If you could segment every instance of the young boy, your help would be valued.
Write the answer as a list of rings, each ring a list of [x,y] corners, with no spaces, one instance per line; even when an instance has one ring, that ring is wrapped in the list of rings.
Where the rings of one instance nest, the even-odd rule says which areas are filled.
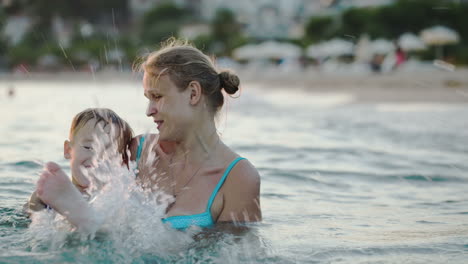
[[[73,224],[80,222],[84,215],[67,213],[73,210],[73,207],[78,207],[87,200],[81,198],[83,194],[88,194],[90,187],[99,188],[95,173],[100,162],[107,158],[114,160],[116,158],[121,159],[121,164],[129,168],[128,148],[133,136],[133,132],[129,125],[114,112],[112,110],[103,108],[91,108],[78,113],[74,118],[72,122],[69,135],[69,140],[64,141],[64,157],[70,160],[71,174],[72,174],[71,181],[57,164],[50,162],[45,165],[45,169],[42,173],[38,182],[36,191],[32,194],[28,203],[28,209],[35,211],[41,210],[47,207],[51,207],[63,215]]]

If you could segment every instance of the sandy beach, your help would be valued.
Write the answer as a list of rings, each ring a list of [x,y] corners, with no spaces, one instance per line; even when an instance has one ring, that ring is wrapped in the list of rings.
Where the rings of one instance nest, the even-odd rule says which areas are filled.
[[[255,73],[239,70],[237,71],[243,84],[243,89],[247,89],[251,86],[262,87],[268,89],[289,89],[293,94],[295,90],[304,90],[316,93],[351,93],[357,102],[405,102],[468,103],[468,68],[460,68],[452,71],[442,70],[436,70],[421,72],[395,72],[383,74],[365,74],[357,75],[329,74],[307,71],[293,74],[265,72]],[[16,83],[29,82],[52,82],[57,81],[110,83],[115,82],[139,83],[142,75],[132,72],[123,72],[109,71],[95,73],[80,72],[38,73],[6,74],[0,75],[0,85],[5,89]]]
[[[351,75],[311,74],[304,74],[299,77],[269,76],[269,79],[258,77],[255,78],[250,75],[245,80],[249,83],[256,83],[266,87],[282,89],[287,88],[301,89],[321,93],[349,93],[353,95],[357,101],[363,102],[429,102],[452,103],[468,103],[468,69],[459,69],[454,71],[448,71],[436,70],[428,72],[395,72],[384,74]]]

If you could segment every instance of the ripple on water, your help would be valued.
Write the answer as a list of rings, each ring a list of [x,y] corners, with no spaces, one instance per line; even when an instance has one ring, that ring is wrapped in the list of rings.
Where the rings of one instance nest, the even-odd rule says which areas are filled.
[[[24,161],[20,161],[8,163],[4,164],[4,165],[9,167],[13,170],[15,171],[18,170],[26,170],[39,169],[43,167],[43,163],[38,161],[22,160]]]
[[[21,198],[29,196],[31,193],[31,192],[24,188],[15,186],[16,187],[7,187],[3,186],[1,187],[0,188],[0,194],[3,196],[11,196]]]
[[[30,223],[30,220],[27,215],[23,213],[20,209],[6,208],[0,208],[0,226],[12,227],[19,228],[27,228],[29,223]]]

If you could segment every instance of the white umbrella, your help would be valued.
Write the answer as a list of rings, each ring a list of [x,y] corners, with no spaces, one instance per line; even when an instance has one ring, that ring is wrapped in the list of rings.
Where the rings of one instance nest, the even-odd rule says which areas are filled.
[[[387,54],[394,51],[395,50],[395,46],[394,45],[391,41],[383,39],[377,39],[370,44],[371,50],[374,54]]]
[[[300,47],[290,43],[282,43],[274,41],[267,41],[257,45],[253,44],[248,44],[244,46],[238,48],[233,51],[234,57],[238,59],[251,59],[262,58],[266,59],[271,58],[296,58],[300,56],[302,52]]]
[[[316,45],[311,45],[307,47],[306,51],[306,55],[313,58],[318,58],[323,56],[322,49],[322,48],[321,44],[314,44]]]
[[[327,56],[331,56],[352,55],[354,50],[354,44],[351,42],[341,39],[337,38],[326,42],[321,45],[323,45],[322,50]]]
[[[291,43],[283,43],[282,47],[283,49],[283,54],[285,58],[297,58],[301,56],[302,54],[302,48],[298,46]]]
[[[431,45],[438,46],[437,53],[439,54],[435,55],[439,58],[442,58],[443,54],[442,47],[444,45],[457,43],[459,40],[459,36],[457,32],[449,28],[442,26],[435,26],[421,31],[420,35],[422,39],[426,44]]]
[[[125,53],[120,49],[116,48],[109,51],[108,51],[107,55],[107,59],[110,61],[115,62],[119,62],[125,57]]]
[[[404,34],[400,36],[398,40],[398,44],[403,50],[408,51],[417,51],[426,49],[426,46],[424,42],[417,36],[411,33],[404,33]]]
[[[423,30],[420,34],[422,39],[426,44],[431,45],[443,45],[457,43],[459,40],[459,36],[457,32],[449,28],[442,26],[436,26]]]
[[[299,57],[301,54],[301,48],[293,44],[289,43],[284,43],[273,41],[267,41],[262,43],[257,46],[257,52],[261,57],[266,58],[290,58]]]
[[[352,55],[354,50],[354,43],[341,39],[337,38],[332,40],[315,45],[312,45],[307,48],[306,52],[308,56],[317,58],[318,57],[329,57],[327,56],[334,57],[344,55]]]
[[[306,55],[310,57],[315,58],[324,57],[322,51],[322,45],[320,44],[314,44],[316,45],[311,45],[307,47],[306,51]]]
[[[37,64],[41,67],[47,68],[54,67],[59,65],[59,59],[56,55],[50,54],[46,54],[39,57]]]
[[[243,59],[250,60],[248,59],[258,58],[258,53],[257,49],[258,49],[257,45],[253,44],[248,44],[246,45],[245,45],[235,49],[233,52],[233,56],[237,59]]]

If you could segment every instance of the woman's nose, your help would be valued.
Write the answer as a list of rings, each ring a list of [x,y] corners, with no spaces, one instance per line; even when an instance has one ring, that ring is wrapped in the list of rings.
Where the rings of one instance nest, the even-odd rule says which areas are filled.
[[[156,107],[155,102],[151,102],[151,100],[148,104],[148,106],[146,110],[146,115],[149,117],[157,113],[157,111]]]

